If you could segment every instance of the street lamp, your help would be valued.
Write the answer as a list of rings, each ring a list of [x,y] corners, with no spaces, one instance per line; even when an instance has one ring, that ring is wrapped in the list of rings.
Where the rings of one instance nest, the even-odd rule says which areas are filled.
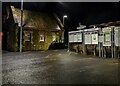
[[[22,28],[23,22],[23,0],[21,0],[21,21],[20,34],[20,52],[22,52],[22,32],[23,26]]]
[[[67,18],[67,15],[64,15],[63,18],[63,26],[64,24],[64,19]]]
[[[67,15],[64,15],[63,18],[63,29],[64,27],[64,21],[66,17],[67,19]],[[63,30],[62,37],[62,43],[64,43],[64,32]]]

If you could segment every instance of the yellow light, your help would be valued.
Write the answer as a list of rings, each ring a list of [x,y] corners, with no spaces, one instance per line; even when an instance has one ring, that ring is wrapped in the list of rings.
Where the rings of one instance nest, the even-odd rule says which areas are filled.
[[[11,6],[11,8],[14,12],[15,10],[14,6]]]

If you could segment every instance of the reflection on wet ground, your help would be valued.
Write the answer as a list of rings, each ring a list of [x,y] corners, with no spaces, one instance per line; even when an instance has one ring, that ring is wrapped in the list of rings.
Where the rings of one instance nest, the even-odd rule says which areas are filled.
[[[3,71],[3,84],[117,84],[118,82],[118,60],[116,59],[109,59],[96,57],[90,56],[86,56],[74,53],[75,52],[67,52],[67,50],[50,50],[48,51],[32,51],[20,53],[18,52],[11,52],[3,53],[2,61]]]

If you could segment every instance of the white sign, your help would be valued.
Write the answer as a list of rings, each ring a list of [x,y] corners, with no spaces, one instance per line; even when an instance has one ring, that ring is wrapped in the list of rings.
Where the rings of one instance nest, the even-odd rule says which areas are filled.
[[[75,33],[74,36],[74,42],[77,42],[77,33]]]
[[[69,34],[69,42],[74,42],[74,34]]]
[[[82,42],[82,33],[77,33],[77,42]]]
[[[98,44],[98,34],[92,34],[92,44]]]
[[[114,34],[115,38],[114,36],[115,40],[115,46],[120,46],[120,26],[119,28],[115,28],[115,36]]]
[[[82,42],[82,33],[80,32],[71,32],[73,33],[69,33],[69,42]]]
[[[92,37],[91,33],[85,33],[85,44],[92,44]]]
[[[103,46],[111,46],[111,28],[109,27],[105,27],[107,28],[103,28],[103,40],[104,38],[103,42]]]
[[[105,34],[104,32],[104,37],[103,46],[111,46],[111,33],[110,32],[106,32]]]

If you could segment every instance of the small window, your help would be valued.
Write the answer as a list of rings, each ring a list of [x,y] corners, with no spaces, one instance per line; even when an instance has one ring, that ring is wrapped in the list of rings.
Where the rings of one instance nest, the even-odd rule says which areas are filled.
[[[31,40],[31,33],[29,32],[25,32],[25,41],[26,41],[30,42]]]
[[[44,35],[40,35],[40,42],[44,42],[45,40],[44,39]]]

